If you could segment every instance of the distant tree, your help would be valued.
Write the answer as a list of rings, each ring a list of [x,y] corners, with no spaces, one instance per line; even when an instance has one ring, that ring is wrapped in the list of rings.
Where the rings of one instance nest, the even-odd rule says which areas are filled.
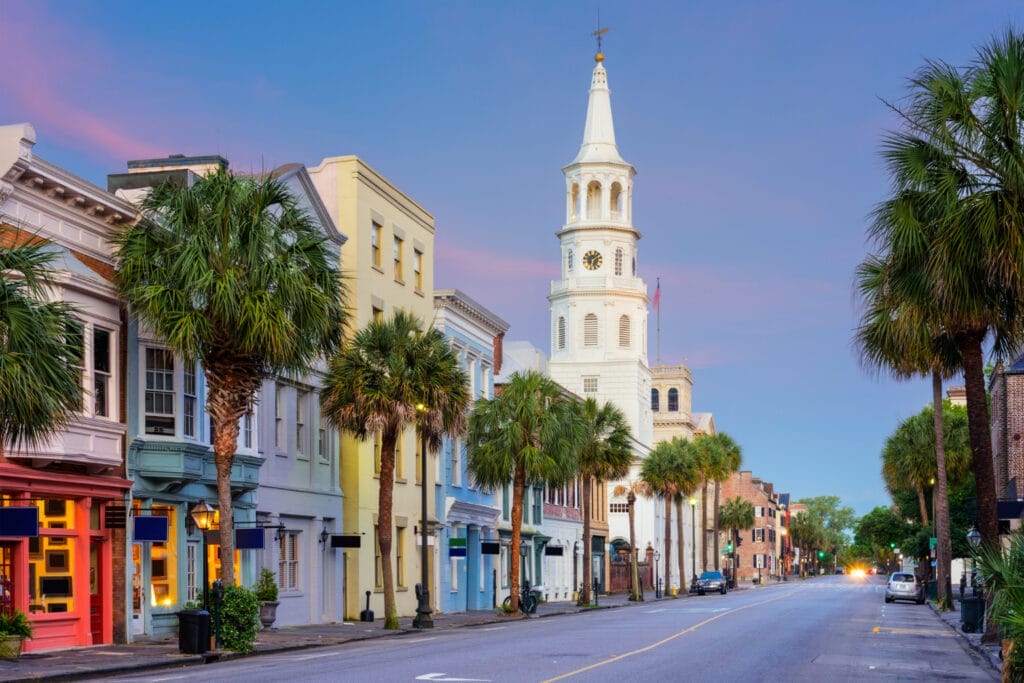
[[[754,507],[752,503],[737,495],[734,499],[726,500],[719,513],[720,524],[729,531],[731,541],[733,545],[733,558],[738,546],[738,532],[744,530],[752,528],[755,523]],[[734,579],[737,578],[735,574],[736,567],[734,562]]]
[[[640,478],[644,485],[643,490],[646,496],[660,498],[664,503],[664,575],[667,581],[670,575],[671,559],[671,542],[673,501],[680,490],[680,476],[683,472],[682,440],[677,437],[673,440],[659,442],[644,460],[641,467]]]

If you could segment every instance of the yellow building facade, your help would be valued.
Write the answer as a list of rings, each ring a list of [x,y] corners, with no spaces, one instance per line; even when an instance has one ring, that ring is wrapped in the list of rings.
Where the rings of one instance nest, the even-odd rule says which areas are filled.
[[[433,258],[435,226],[433,216],[357,156],[329,157],[308,171],[336,226],[349,238],[341,250],[341,266],[349,292],[350,334],[376,318],[388,317],[399,308],[417,316],[428,330],[433,316]],[[379,489],[380,438],[358,440],[350,436],[341,437],[341,486],[344,498],[342,517],[343,533],[361,536],[361,547],[337,551],[344,553],[344,612],[346,619],[357,619],[366,605],[366,592],[370,591],[370,607],[378,618],[384,615],[381,561],[376,542]],[[392,536],[397,609],[400,616],[412,616],[416,608],[415,586],[420,577],[419,528],[422,490],[418,439],[410,428],[397,443]],[[436,583],[433,536],[435,468],[432,463],[427,472],[428,530],[431,535],[428,549],[431,583]]]

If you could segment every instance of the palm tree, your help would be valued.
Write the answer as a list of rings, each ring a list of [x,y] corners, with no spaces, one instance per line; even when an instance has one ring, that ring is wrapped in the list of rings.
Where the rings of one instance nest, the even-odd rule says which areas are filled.
[[[74,308],[62,302],[46,302],[46,291],[53,283],[51,267],[59,253],[47,250],[45,243],[34,242],[0,249],[0,317],[0,461],[7,444],[16,449],[23,444],[34,444],[45,440],[65,427],[81,407],[82,395],[80,368],[82,363],[82,339],[73,318]]]
[[[626,495],[630,543],[630,579],[631,593],[629,599],[635,601],[643,601],[643,594],[639,580],[638,565],[638,550],[636,546],[635,515],[635,503],[637,499],[637,492],[645,492],[645,485],[639,481],[630,481],[625,484],[618,484],[613,491],[613,495],[618,496]]]
[[[1020,142],[1024,111],[1024,37],[1009,29],[978,50],[975,62],[963,70],[941,62],[929,62],[911,80],[907,106],[892,108],[902,117],[903,130],[887,139],[887,156],[896,191],[921,190],[942,210],[943,218],[935,225],[934,237],[926,240],[929,251],[927,265],[929,293],[942,316],[942,325],[957,345],[963,365],[978,508],[978,524],[985,544],[998,544],[998,519],[985,387],[982,346],[991,333],[996,353],[1002,355],[1020,342],[1024,278],[1024,152]],[[985,640],[991,640],[996,633],[987,631]]]
[[[696,463],[696,468],[700,475],[701,503],[701,522],[699,528],[701,536],[701,564],[702,570],[706,571],[708,567],[708,555],[709,545],[707,541],[708,497],[708,484],[713,481],[719,476],[723,458],[718,452],[719,444],[708,436],[700,435],[691,442],[692,454]]]
[[[393,505],[396,443],[406,429],[414,424],[431,452],[437,453],[443,435],[455,436],[465,431],[469,398],[468,379],[460,367],[458,358],[441,332],[432,328],[425,331],[415,316],[397,309],[390,319],[372,322],[354,335],[329,364],[322,403],[325,416],[342,430],[362,440],[379,432],[381,436],[377,534],[382,566],[386,630],[399,628],[392,567]]]
[[[586,558],[590,555],[592,533],[591,528],[593,487],[611,479],[616,479],[627,475],[633,457],[628,423],[623,412],[610,402],[600,407],[595,399],[589,398],[582,402],[574,403],[578,410],[583,426],[583,440],[578,449],[577,457],[583,493],[583,535]],[[583,563],[583,583],[580,599],[583,604],[590,604],[593,579],[593,567],[589,559]]]
[[[168,183],[154,189],[140,205],[147,219],[125,229],[114,238],[117,288],[137,318],[154,330],[185,363],[200,363],[205,373],[208,391],[206,407],[212,422],[212,440],[218,492],[223,581],[234,584],[234,532],[230,476],[242,417],[249,412],[264,379],[291,373],[307,373],[313,362],[332,353],[341,342],[344,292],[334,255],[318,225],[301,207],[287,188],[277,180],[235,176],[223,168],[185,188]]]
[[[740,448],[730,436],[722,431],[710,437],[704,437],[713,439],[718,445],[716,462],[713,471],[713,478],[715,483],[713,512],[714,516],[714,546],[715,568],[719,568],[720,557],[719,540],[719,502],[722,483],[729,479],[731,475],[739,470],[742,465],[742,453]]]
[[[684,505],[700,486],[701,480],[701,474],[699,468],[698,457],[693,447],[692,442],[678,437],[673,437],[673,443],[678,440],[679,454],[679,464],[677,474],[678,490],[673,500],[676,509],[677,531],[677,556],[680,584],[680,588],[684,590],[686,585],[684,524],[683,523]]]
[[[1003,632],[1002,663],[1002,681],[1024,681],[1024,654],[1015,641],[1024,638],[1024,584],[1020,581],[1024,573],[1024,536],[1019,528],[1010,537],[1008,547],[998,546],[985,546],[979,549],[976,560],[978,573],[982,578],[985,594],[992,598],[988,621],[995,623]]]
[[[754,507],[752,503],[738,496],[725,502],[719,514],[719,521],[723,527],[729,531],[734,550],[734,560],[736,552],[739,531],[748,529],[753,527],[755,522]],[[733,566],[733,581],[738,580],[735,560]]]
[[[583,427],[569,401],[555,382],[535,371],[515,372],[493,399],[482,399],[477,402],[469,421],[467,469],[477,485],[494,489],[512,484],[512,525],[511,556],[516,559],[519,555],[525,489],[528,484],[541,483],[557,485],[570,481],[577,473],[576,455]],[[511,607],[518,610],[520,588],[519,563],[513,560],[510,565]]]
[[[641,467],[640,474],[644,494],[648,497],[658,497],[664,501],[664,575],[667,582],[670,575],[671,559],[671,540],[673,501],[679,491],[679,472],[682,466],[680,441],[677,436],[674,440],[659,442],[644,460]]]
[[[882,475],[888,489],[891,493],[909,489],[916,493],[923,527],[929,525],[928,510],[925,493],[935,479],[937,472],[935,453],[935,434],[934,425],[929,416],[920,413],[903,421],[887,440],[882,453]]]

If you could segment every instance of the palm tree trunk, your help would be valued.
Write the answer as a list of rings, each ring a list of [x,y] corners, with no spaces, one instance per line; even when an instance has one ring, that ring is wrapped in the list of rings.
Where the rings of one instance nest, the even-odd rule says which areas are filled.
[[[588,474],[582,475],[583,491],[583,540],[584,548],[583,559],[583,584],[581,588],[579,599],[582,604],[589,605],[592,601],[590,595],[593,580],[592,573],[592,564],[590,560],[591,550],[591,522],[593,478]],[[574,549],[572,562],[577,562]]]
[[[951,541],[949,521],[947,479],[944,443],[944,420],[942,396],[942,376],[937,372],[932,373],[933,394],[933,406],[935,437],[936,471],[936,487],[933,514],[938,542],[936,557],[939,605],[941,610],[952,609],[952,603],[950,575],[951,563]]]
[[[382,432],[381,455],[379,482],[378,519],[377,528],[382,570],[382,579],[384,595],[384,629],[400,629],[395,598],[393,568],[392,564],[393,498],[395,463],[395,449],[398,433],[392,428],[387,428]],[[427,549],[421,548],[421,561],[425,562]],[[426,524],[426,520],[421,520],[421,524]]]
[[[682,497],[676,497],[675,503],[677,519],[676,518],[677,532],[677,561],[679,573],[679,586],[680,592],[685,592],[686,581],[685,562],[685,551],[683,509],[683,501]]]
[[[641,595],[637,563],[638,557],[638,552],[636,546],[635,524],[634,509],[636,497],[634,492],[630,490],[627,496],[630,542],[630,553],[632,600],[639,600]]]
[[[720,482],[716,480],[714,484],[714,507],[712,512],[713,516],[714,540],[714,563],[716,571],[720,569],[719,525],[720,486]]]
[[[922,522],[922,526],[927,527],[929,524],[926,499],[923,487],[917,486],[915,488],[917,495]]]
[[[701,543],[702,571],[707,571],[708,563],[707,523],[707,481],[703,481],[701,496],[701,508],[702,510],[700,530],[701,534]]]
[[[523,516],[525,487],[526,478],[524,465],[520,462],[516,467],[513,484],[512,517],[512,536],[510,552],[512,555],[509,572],[511,597],[511,609],[516,612],[519,608],[520,582],[520,562],[521,532]]]
[[[664,563],[664,569],[663,573],[665,586],[669,586],[670,577],[672,548],[671,544],[672,522],[672,495],[665,495],[665,537],[663,545]]]
[[[226,411],[230,415],[232,411],[228,408],[219,410],[226,403],[212,398],[210,406],[213,420],[213,444],[214,460],[217,478],[217,486],[220,521],[219,533],[221,558],[221,578],[225,585],[235,585],[234,562],[234,541],[233,502],[231,488],[231,472],[238,441],[239,424],[237,419],[233,421],[222,417]],[[215,387],[211,387],[211,394],[223,395]],[[204,581],[210,580],[204,576]]]
[[[992,458],[988,408],[984,377],[982,343],[986,333],[982,330],[957,335],[956,339],[963,363],[967,404],[969,438],[972,452],[972,468],[974,473],[978,512],[978,525],[982,538],[982,544],[994,549],[999,545],[997,499]],[[987,620],[983,642],[992,643],[997,641],[997,625],[994,620]],[[991,600],[990,592],[987,600]]]

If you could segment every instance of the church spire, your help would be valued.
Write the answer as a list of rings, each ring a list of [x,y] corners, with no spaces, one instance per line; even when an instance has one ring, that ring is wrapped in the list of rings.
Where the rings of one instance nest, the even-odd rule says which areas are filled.
[[[593,71],[583,140],[578,154],[572,163],[599,162],[626,163],[620,156],[616,145],[610,98],[610,91],[607,84],[607,75],[603,65],[604,56],[599,47],[599,51],[595,56],[596,65]]]

